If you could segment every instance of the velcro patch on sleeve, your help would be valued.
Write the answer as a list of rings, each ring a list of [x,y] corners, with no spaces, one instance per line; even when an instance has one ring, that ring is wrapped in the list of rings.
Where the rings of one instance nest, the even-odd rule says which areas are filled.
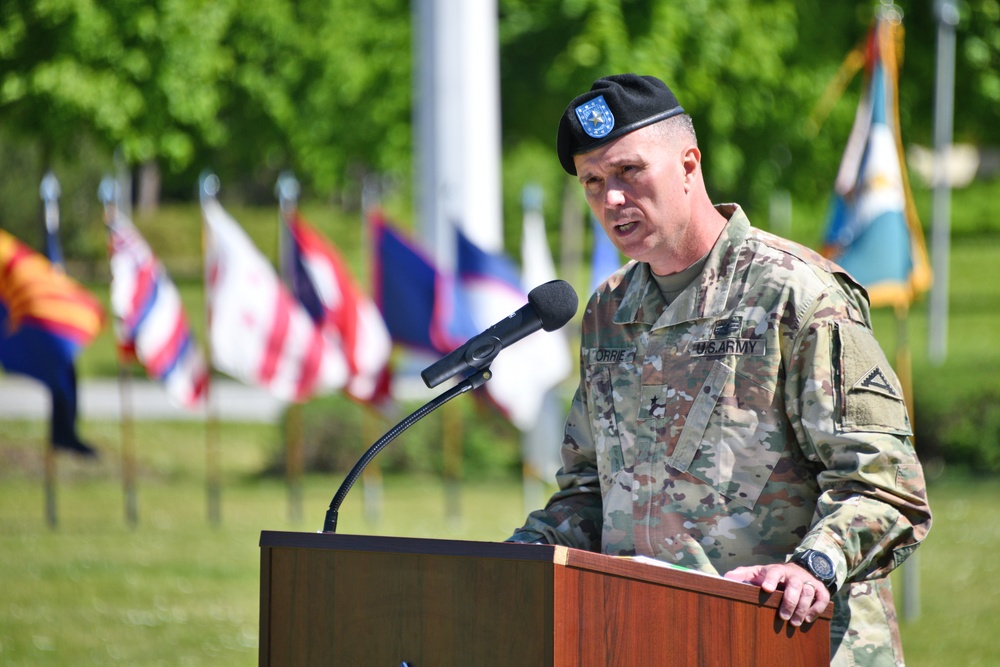
[[[838,390],[842,407],[840,425],[845,431],[872,431],[908,435],[912,434],[901,384],[870,329],[859,324],[843,322],[836,325],[836,360],[841,375]]]

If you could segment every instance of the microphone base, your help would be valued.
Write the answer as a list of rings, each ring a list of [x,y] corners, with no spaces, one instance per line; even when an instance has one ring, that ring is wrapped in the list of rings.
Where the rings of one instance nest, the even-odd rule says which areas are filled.
[[[330,508],[326,513],[322,533],[336,533],[338,517],[338,511]]]

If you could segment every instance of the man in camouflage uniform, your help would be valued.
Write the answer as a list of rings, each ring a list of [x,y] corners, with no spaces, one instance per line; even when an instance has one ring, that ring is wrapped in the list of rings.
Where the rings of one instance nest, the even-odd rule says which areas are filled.
[[[703,182],[700,153],[690,121],[667,86],[652,77],[622,75],[603,79],[569,105],[559,127],[558,150],[564,169],[580,178],[592,210],[615,245],[632,260],[600,286],[587,305],[582,326],[581,379],[566,425],[558,492],[508,540],[551,543],[616,555],[645,555],[784,592],[778,614],[795,626],[814,621],[832,599],[831,650],[834,665],[897,665],[903,662],[888,574],[914,550],[931,525],[922,470],[909,441],[911,430],[900,385],[871,331],[866,292],[840,268],[807,249],[754,228],[738,205],[712,206]]]

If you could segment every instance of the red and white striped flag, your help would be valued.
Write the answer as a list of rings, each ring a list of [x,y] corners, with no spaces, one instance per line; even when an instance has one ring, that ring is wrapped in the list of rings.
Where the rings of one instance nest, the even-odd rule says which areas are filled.
[[[342,343],[350,374],[345,391],[358,400],[379,404],[389,399],[389,362],[392,344],[386,325],[373,301],[362,292],[353,279],[340,256],[329,242],[302,219],[296,209],[284,218],[290,237],[288,261],[292,290],[317,324],[339,336]]]
[[[339,341],[315,324],[303,307],[282,284],[273,268],[237,223],[214,198],[204,198],[202,204],[206,233],[206,277],[212,362],[216,368],[246,383],[264,388],[280,399],[288,401],[302,401],[317,393],[331,392],[343,388],[348,378],[348,366]]]
[[[151,377],[163,382],[169,398],[184,407],[195,408],[203,400],[208,381],[208,369],[202,353],[193,338],[178,290],[139,232],[127,217],[118,212],[108,224],[111,274],[111,305],[115,320],[116,338],[121,349],[135,356]]]

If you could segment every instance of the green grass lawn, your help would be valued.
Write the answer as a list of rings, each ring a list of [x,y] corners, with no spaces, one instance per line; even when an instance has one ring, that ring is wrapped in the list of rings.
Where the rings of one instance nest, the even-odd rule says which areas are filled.
[[[902,619],[901,628],[908,667],[953,666],[1000,666],[1000,637],[997,633],[997,622],[1000,616],[1000,560],[995,555],[1000,545],[1000,521],[995,510],[1000,499],[1000,480],[985,478],[974,479],[955,474],[946,475],[929,488],[930,502],[934,516],[934,525],[924,545],[916,552],[920,587],[919,617],[915,619]],[[902,614],[903,586],[898,572],[893,577],[898,611]]]
[[[223,424],[220,434],[221,459],[224,467],[220,525],[209,522],[205,486],[205,433],[201,423],[136,424],[141,474],[138,487],[139,524],[131,529],[126,521],[118,455],[107,443],[116,441],[116,424],[84,423],[85,430],[104,445],[102,460],[94,465],[67,457],[59,457],[58,526],[53,530],[46,526],[41,462],[45,428],[41,423],[0,422],[0,635],[0,664],[7,666],[82,665],[253,665],[257,659],[259,568],[258,538],[262,530],[320,531],[327,508],[343,477],[310,475],[302,485],[301,521],[291,522],[288,490],[280,479],[260,479],[256,474],[279,435],[276,426]],[[502,541],[523,518],[520,486],[512,483],[494,483],[466,488],[456,505],[449,502],[441,484],[435,479],[405,478],[388,480],[379,520],[366,519],[365,488],[359,483],[341,507],[339,532]]]
[[[44,425],[9,421],[0,426],[0,664],[8,666],[85,665],[254,665],[257,659],[259,571],[258,538],[261,530],[320,531],[326,510],[343,477],[309,475],[302,486],[302,520],[291,522],[288,490],[281,481],[255,475],[280,435],[274,426],[223,424],[219,442],[224,470],[220,525],[208,521],[205,485],[205,433],[200,423],[136,424],[140,466],[138,526],[126,525],[117,452],[105,445],[103,459],[94,465],[64,457],[59,459],[58,527],[50,530],[45,521],[41,460]],[[1000,525],[995,508],[1000,506],[1000,482],[946,473],[929,488],[936,524],[919,555],[920,617],[901,621],[909,666],[1000,665],[1000,638],[994,632],[1000,614]],[[338,532],[349,533],[494,541],[503,539],[523,519],[522,490],[516,481],[466,484],[454,505],[437,478],[385,478],[379,521],[366,518],[364,486],[354,488],[341,509]],[[85,423],[84,427],[104,443],[116,442],[117,424]],[[903,588],[897,576],[897,601]]]

